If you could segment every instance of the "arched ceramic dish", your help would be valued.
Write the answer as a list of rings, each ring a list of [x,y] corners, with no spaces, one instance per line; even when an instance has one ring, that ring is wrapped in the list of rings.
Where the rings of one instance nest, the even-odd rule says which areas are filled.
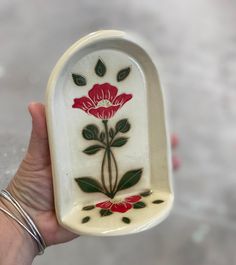
[[[163,98],[162,92],[153,56],[146,52],[149,46],[141,40],[121,31],[108,30],[93,33],[81,39],[66,51],[55,67],[49,80],[47,91],[46,113],[52,162],[55,202],[57,217],[60,224],[75,233],[104,236],[113,235],[120,235],[138,232],[149,228],[161,222],[169,213],[173,203],[173,195],[170,172],[170,154]]]

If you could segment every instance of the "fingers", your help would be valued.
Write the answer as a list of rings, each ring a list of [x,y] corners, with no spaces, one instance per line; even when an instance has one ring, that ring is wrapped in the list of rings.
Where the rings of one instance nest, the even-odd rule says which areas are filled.
[[[31,116],[32,118],[32,128],[31,137],[28,149],[28,153],[35,159],[39,158],[39,159],[49,155],[48,139],[46,122],[45,109],[43,104],[39,103],[30,103],[28,108]]]
[[[172,134],[171,137],[171,144],[172,148],[176,148],[177,147],[179,143],[179,139],[177,135],[176,134]]]
[[[173,169],[176,170],[181,166],[181,162],[179,158],[174,154],[172,157],[172,161]],[[172,134],[171,139],[171,145],[172,149],[175,149],[179,144],[179,139],[177,135],[176,134]]]
[[[47,128],[46,123],[45,108],[43,104],[34,102],[29,104],[28,109],[31,115],[32,119],[32,133],[39,138],[45,139],[46,137],[47,139]]]
[[[176,156],[174,156],[176,155],[172,156],[172,161],[173,169],[176,170],[180,167],[181,163],[180,159]]]

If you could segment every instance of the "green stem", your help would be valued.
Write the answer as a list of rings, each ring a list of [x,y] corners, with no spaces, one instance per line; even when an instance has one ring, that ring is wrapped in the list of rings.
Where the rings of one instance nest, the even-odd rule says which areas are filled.
[[[116,131],[110,142],[110,146],[111,146],[113,141],[115,137],[118,133],[117,131]]]
[[[108,124],[107,126],[108,120],[104,120],[101,122],[103,122],[105,130],[106,142],[107,146],[106,144],[106,150],[108,162],[108,170],[109,182],[109,186],[111,197],[112,195],[112,177],[111,162],[111,158],[109,138],[108,129]]]
[[[116,188],[118,183],[118,168],[116,160],[112,151],[111,150],[111,155],[113,159],[115,166],[116,175],[115,178],[115,182],[114,187],[112,192],[115,197],[116,192]]]
[[[104,147],[106,147],[106,143],[105,143],[102,141],[97,137],[95,140],[96,140],[100,143],[103,144]]]
[[[105,184],[104,168],[106,157],[106,155],[107,151],[105,150],[102,162],[101,171],[101,179],[103,187],[106,193],[105,194],[109,195],[109,192]]]

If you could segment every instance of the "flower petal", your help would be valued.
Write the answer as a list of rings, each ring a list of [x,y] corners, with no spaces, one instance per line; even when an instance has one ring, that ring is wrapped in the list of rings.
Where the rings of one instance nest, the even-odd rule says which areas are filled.
[[[74,105],[73,103],[72,108],[79,108],[85,111],[86,112],[88,112],[89,109],[93,107],[95,107],[95,106],[91,99],[87,97],[83,96],[85,97],[78,98],[74,98]]]
[[[139,201],[142,197],[138,195],[133,195],[135,196],[132,196],[125,198],[125,201],[129,203],[134,203]]]
[[[114,86],[113,86],[108,83],[103,83],[105,84],[95,84],[92,89],[88,92],[89,97],[91,98],[95,105],[97,105],[99,101],[103,100],[105,99],[110,101],[111,103],[114,100],[117,94],[118,89]]]
[[[106,201],[96,204],[96,208],[97,207],[104,209],[111,209],[109,208],[113,205],[112,202],[108,201]]]
[[[128,211],[128,210],[132,208],[132,204],[126,202],[122,202],[120,203],[116,203],[111,206],[111,211],[114,212],[119,212],[124,213]]]
[[[112,103],[115,105],[119,105],[119,109],[120,108],[128,101],[132,98],[132,94],[126,94],[124,93],[116,97]]]
[[[88,113],[96,117],[104,120],[109,119],[114,116],[114,115],[117,111],[119,108],[119,106],[111,106],[109,107],[105,107],[93,108],[89,109]]]

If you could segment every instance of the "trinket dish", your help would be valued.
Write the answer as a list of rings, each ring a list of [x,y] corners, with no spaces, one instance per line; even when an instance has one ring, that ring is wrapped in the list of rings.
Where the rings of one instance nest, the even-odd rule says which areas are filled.
[[[169,137],[166,124],[165,109],[162,92],[155,63],[155,58],[146,43],[139,38],[121,31],[107,30],[93,33],[81,39],[68,49],[58,62],[50,77],[47,88],[46,111],[53,176],[54,193],[56,212],[59,223],[64,227],[78,234],[104,236],[131,234],[150,228],[164,220],[170,212],[174,199],[171,179]]]

